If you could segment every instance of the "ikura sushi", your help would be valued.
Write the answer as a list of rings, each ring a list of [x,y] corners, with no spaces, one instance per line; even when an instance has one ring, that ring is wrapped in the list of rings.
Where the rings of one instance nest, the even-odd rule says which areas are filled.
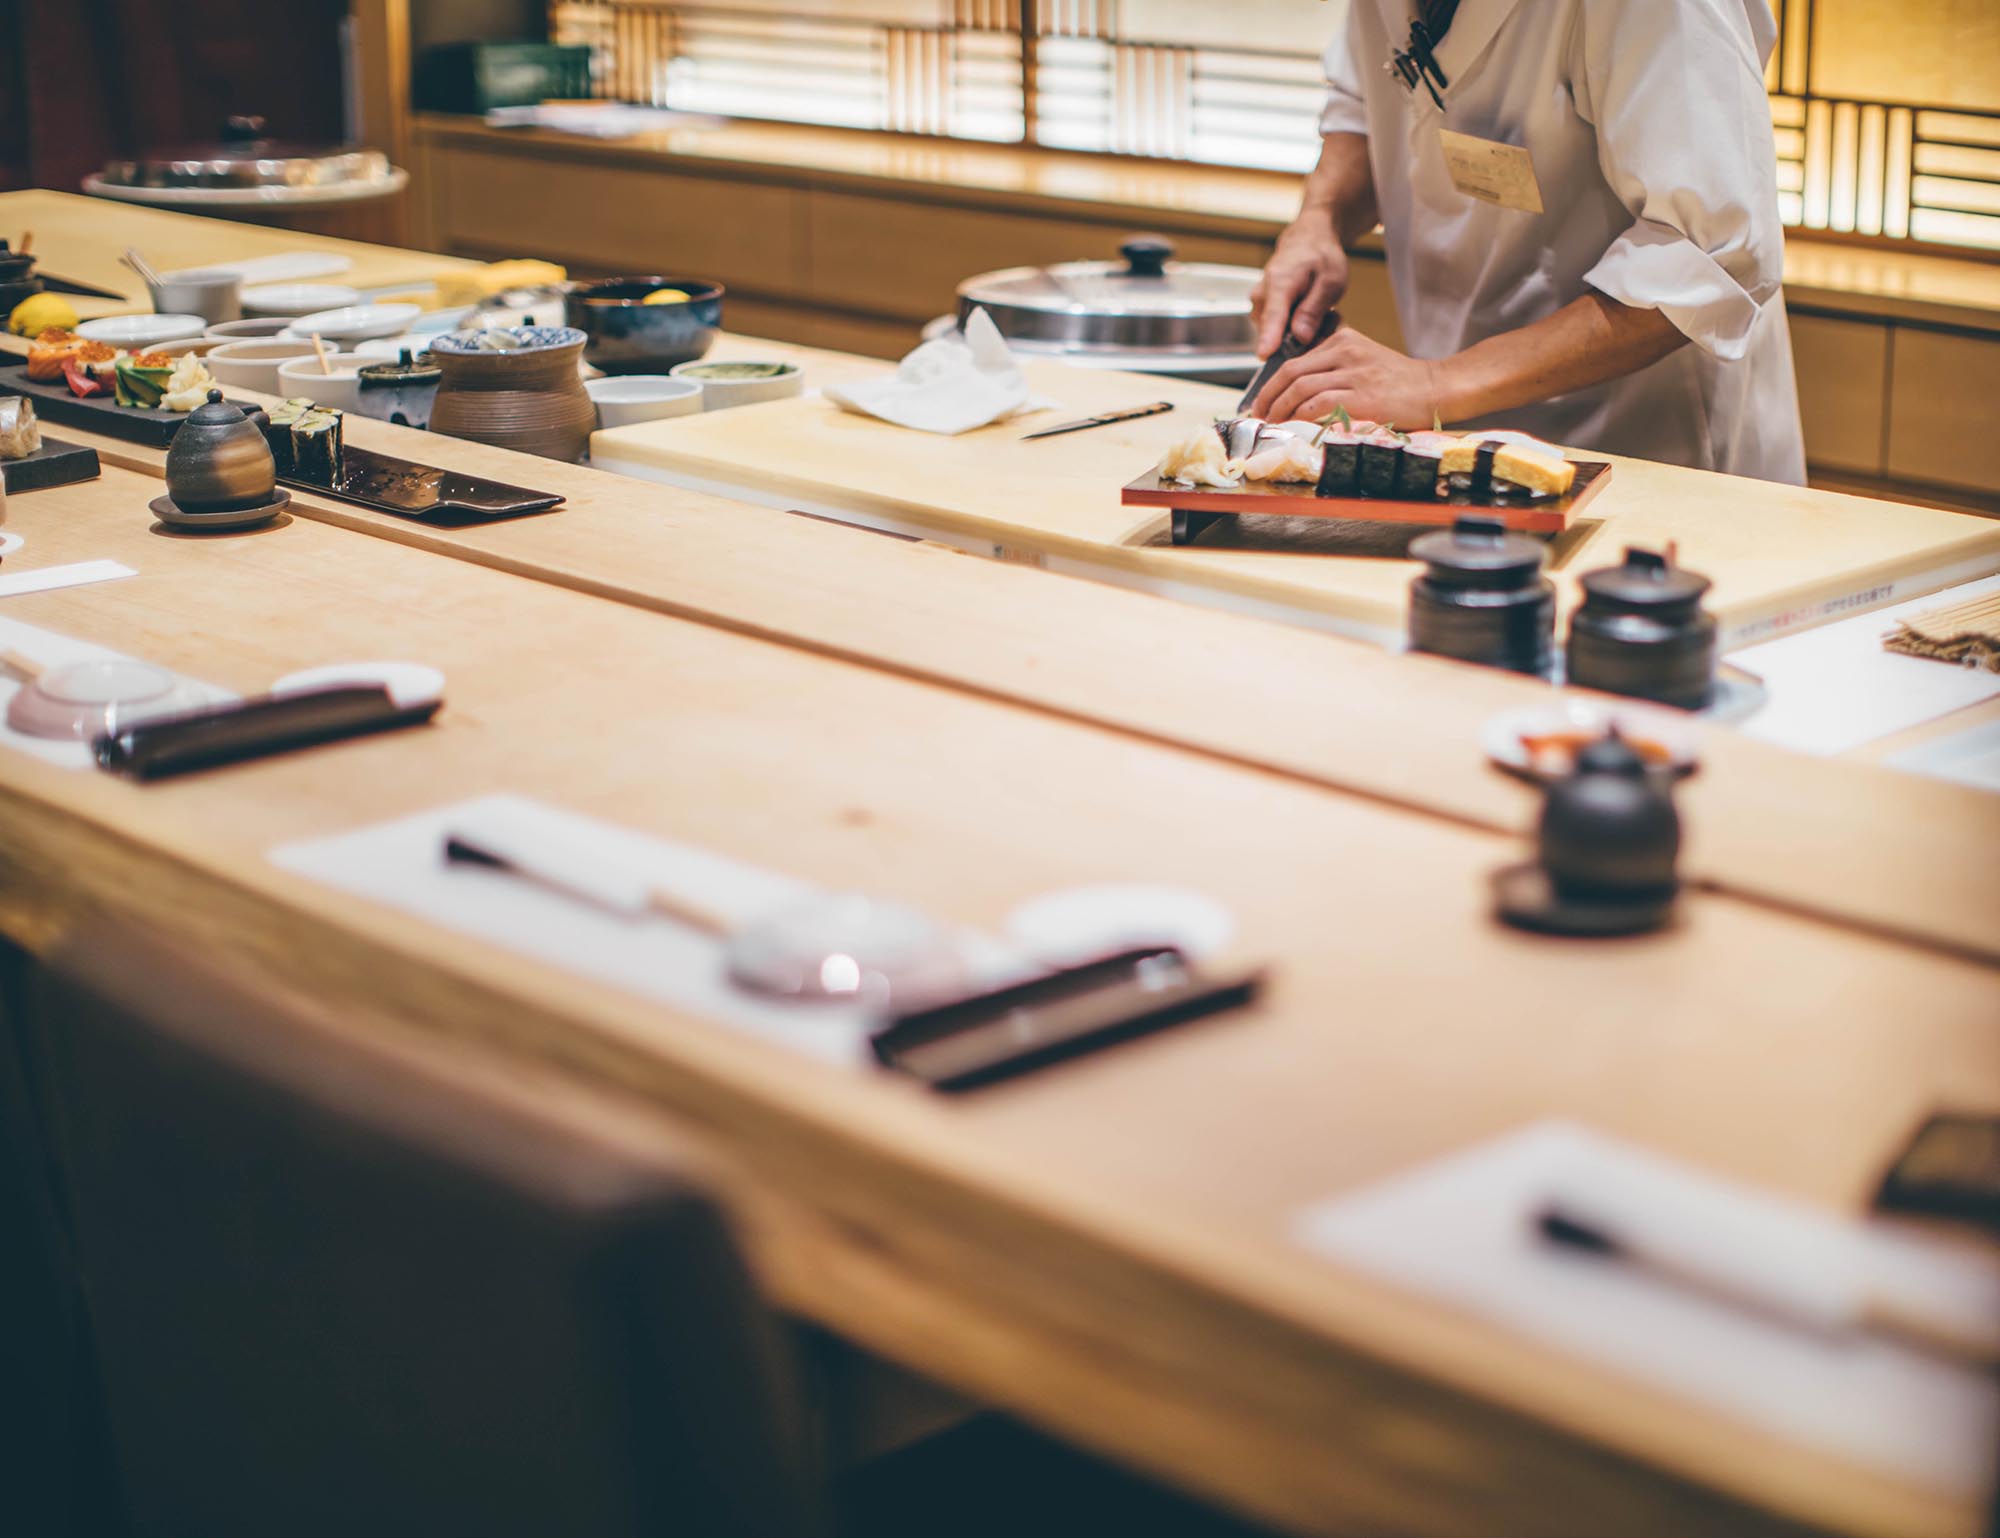
[[[173,356],[161,353],[135,353],[116,360],[113,369],[114,396],[119,405],[147,409],[158,407],[169,386],[176,360]]]
[[[1440,459],[1440,472],[1451,479],[1453,487],[1470,491],[1475,497],[1512,489],[1540,497],[1561,495],[1569,490],[1574,478],[1574,467],[1556,448],[1519,434],[1466,437],[1445,450]]]

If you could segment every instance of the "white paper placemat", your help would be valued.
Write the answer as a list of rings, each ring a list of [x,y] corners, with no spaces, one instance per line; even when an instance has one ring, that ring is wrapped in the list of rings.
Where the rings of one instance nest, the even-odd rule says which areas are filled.
[[[127,654],[0,616],[0,650],[14,649],[47,666],[94,660],[122,660]],[[9,670],[0,667],[0,744],[65,768],[86,769],[93,765],[91,746],[86,742],[43,738],[21,733],[6,724],[7,707],[24,683]],[[183,688],[173,701],[175,708],[189,708],[236,699],[233,693],[194,679],[183,679]]]
[[[1771,1249],[1755,1261],[1796,1267],[1861,1244],[1865,1262],[1887,1275],[1917,1270],[1921,1282],[1964,1280],[1931,1245],[1758,1192],[1566,1123],[1545,1121],[1302,1212],[1295,1228],[1299,1243],[1331,1260],[1425,1295],[1695,1405],[1794,1442],[1962,1498],[1977,1498],[1990,1482],[2000,1435],[2000,1386],[1990,1377],[1872,1335],[1833,1335],[1790,1326],[1653,1275],[1633,1264],[1578,1254],[1542,1239],[1534,1222],[1551,1197],[1578,1181],[1687,1214],[1713,1211],[1718,1232],[1733,1229],[1752,1211]]]
[[[1769,690],[1769,702],[1737,729],[1747,735],[1813,755],[1837,754],[2000,694],[2000,674],[1887,652],[1880,643],[1900,617],[2000,589],[2000,577],[1991,577],[1736,651],[1726,659],[1762,678]]]
[[[102,559],[39,568],[0,575],[0,597],[23,595],[137,575],[134,569],[114,560]]]
[[[684,1011],[736,1025],[827,1061],[859,1065],[872,1062],[866,1038],[874,1017],[856,1006],[769,1001],[739,989],[727,979],[722,941],[664,917],[626,918],[504,872],[446,862],[443,843],[452,824],[472,818],[509,820],[534,842],[552,842],[572,857],[639,873],[671,890],[699,893],[706,905],[747,917],[812,894],[810,884],[689,845],[655,838],[523,796],[497,794],[332,837],[280,846],[269,857],[283,868],[546,963]],[[1007,951],[995,942],[972,936],[981,969],[997,976],[1011,964]]]

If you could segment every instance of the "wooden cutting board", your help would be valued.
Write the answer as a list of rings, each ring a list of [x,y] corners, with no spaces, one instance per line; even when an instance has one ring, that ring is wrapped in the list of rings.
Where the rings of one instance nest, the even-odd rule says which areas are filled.
[[[1256,599],[1354,631],[1401,632],[1409,583],[1419,567],[1401,553],[1422,528],[1298,519],[1224,520],[1187,549],[1171,547],[1167,510],[1121,506],[1121,489],[1155,463],[1167,441],[1235,408],[1234,393],[1216,387],[1031,363],[1030,382],[1054,409],[947,439],[848,413],[816,395],[596,434],[592,459],[602,467],[675,479],[816,512],[858,514],[1015,558],[1072,562],[1105,574],[1194,590],[1227,604]],[[1619,562],[1626,546],[1678,542],[1680,561],[1715,580],[1710,602],[1733,646],[2000,570],[2000,523],[1964,515],[1605,456],[1617,469],[1609,485],[1551,546],[1551,568],[1565,607],[1579,600],[1578,572]],[[1157,399],[1174,401],[1173,413],[1028,443],[1022,436],[1057,422]]]

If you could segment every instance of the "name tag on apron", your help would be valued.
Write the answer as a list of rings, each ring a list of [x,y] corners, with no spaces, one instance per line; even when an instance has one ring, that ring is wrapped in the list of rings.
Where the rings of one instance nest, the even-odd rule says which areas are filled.
[[[1530,156],[1526,149],[1440,128],[1440,143],[1446,167],[1455,187],[1460,193],[1497,206],[1533,214],[1542,214],[1544,207]]]

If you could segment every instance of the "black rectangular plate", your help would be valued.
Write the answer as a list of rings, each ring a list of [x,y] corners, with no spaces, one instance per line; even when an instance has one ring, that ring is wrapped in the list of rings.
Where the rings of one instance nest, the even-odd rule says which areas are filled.
[[[329,495],[383,512],[441,523],[475,523],[548,511],[562,503],[563,497],[408,461],[354,446],[343,446],[340,473],[335,485],[327,486],[293,477],[282,477],[283,484],[311,493]]]
[[[61,380],[50,383],[28,379],[26,365],[0,372],[0,390],[27,395],[35,401],[38,416],[149,447],[168,447],[187,415],[154,409],[119,406],[110,394],[88,397],[76,397]],[[237,401],[230,403],[252,410],[250,403]]]
[[[25,458],[0,462],[0,478],[4,478],[5,490],[11,495],[94,479],[102,473],[95,449],[64,442],[44,435],[41,448]]]

